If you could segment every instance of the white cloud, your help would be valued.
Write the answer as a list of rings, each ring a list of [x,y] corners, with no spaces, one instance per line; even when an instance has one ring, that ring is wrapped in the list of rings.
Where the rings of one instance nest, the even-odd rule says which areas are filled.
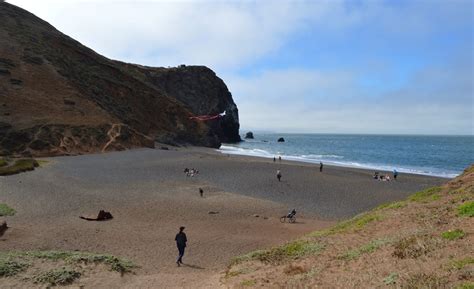
[[[357,73],[339,72],[327,72],[311,70],[288,70],[266,71],[255,77],[247,77],[229,78],[229,84],[237,89],[234,94],[239,107],[242,128],[254,130],[271,130],[281,132],[359,133],[401,134],[406,133],[447,134],[474,134],[472,80],[468,78],[472,72],[461,69],[451,69],[447,78],[445,74],[439,74],[440,68],[434,66],[431,70],[424,70],[417,74],[403,88],[376,95],[365,92],[357,83]],[[447,89],[432,90],[433,83],[442,83],[442,87],[456,88],[456,91]],[[425,82],[419,80],[428,77],[431,81]],[[453,97],[453,93],[459,94]]]
[[[472,24],[472,0],[445,0],[397,2],[367,1],[185,1],[155,1],[67,0],[11,0],[10,2],[26,9],[49,22],[58,29],[107,57],[152,66],[175,66],[183,63],[206,65],[217,71],[228,85],[239,107],[242,127],[291,131],[326,132],[363,132],[396,133],[410,132],[439,133],[473,133],[472,38],[467,40],[471,51],[457,63],[450,66],[426,67],[413,77],[401,88],[387,92],[376,92],[358,84],[358,73],[379,74],[388,82],[391,76],[384,62],[377,63],[377,59],[363,59],[367,67],[341,67],[331,71],[317,67],[302,69],[289,64],[284,69],[273,69],[261,66],[249,76],[239,75],[239,69],[251,67],[269,55],[275,55],[297,35],[310,31],[310,38],[322,41],[336,39],[343,45],[351,46],[345,40],[349,33],[361,33],[374,41],[366,46],[381,44],[388,35],[396,44],[403,43],[407,50],[433,36],[440,29],[454,30]]]
[[[231,2],[215,1],[210,2],[198,1],[187,2],[177,1],[138,1],[134,2],[114,1],[46,1],[14,0],[9,2],[20,6],[36,14],[49,22],[60,30],[108,57],[150,65],[204,64],[216,68],[230,68],[246,65],[264,55],[278,49],[290,34],[304,26],[306,22],[318,16],[326,7],[324,3],[310,10],[304,9],[308,5],[300,5],[296,2],[286,1]]]

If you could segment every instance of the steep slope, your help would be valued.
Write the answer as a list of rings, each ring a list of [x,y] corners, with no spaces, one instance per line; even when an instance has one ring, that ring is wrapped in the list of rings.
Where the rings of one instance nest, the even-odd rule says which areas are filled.
[[[154,147],[154,141],[176,144],[189,144],[216,147],[223,141],[238,141],[238,114],[236,106],[224,83],[207,67],[151,68],[109,60],[58,31],[52,26],[28,12],[10,4],[0,2],[0,154],[33,155],[53,155],[72,154],[139,147]],[[218,114],[226,111],[226,116],[217,120],[206,122],[193,121],[190,116],[202,114]]]
[[[474,166],[470,166],[463,175],[443,186],[433,188],[414,194],[405,201],[387,204],[343,222],[330,229],[315,232],[299,240],[275,248],[253,252],[235,259],[222,279],[223,283],[229,288],[405,288],[474,288]]]

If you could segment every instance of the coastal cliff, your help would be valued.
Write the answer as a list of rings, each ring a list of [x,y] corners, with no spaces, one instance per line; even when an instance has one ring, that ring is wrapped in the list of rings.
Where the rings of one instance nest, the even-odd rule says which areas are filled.
[[[219,147],[222,142],[240,141],[239,133],[238,110],[224,82],[209,68],[201,66],[181,66],[177,68],[160,68],[148,67],[111,60],[98,54],[57,30],[51,25],[32,14],[11,4],[0,2],[0,155],[23,155],[44,156],[77,154],[126,149],[137,147],[154,147],[155,141],[169,144]],[[197,115],[215,115],[225,113],[224,117],[208,121],[197,121],[190,118]]]

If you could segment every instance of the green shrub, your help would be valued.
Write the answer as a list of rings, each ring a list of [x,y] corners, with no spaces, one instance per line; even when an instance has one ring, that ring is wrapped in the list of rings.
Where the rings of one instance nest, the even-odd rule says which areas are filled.
[[[110,255],[104,254],[97,254],[82,252],[58,251],[29,251],[23,252],[10,253],[11,256],[28,257],[32,257],[42,259],[47,259],[55,261],[62,260],[70,264],[85,263],[100,263],[104,264],[109,265],[111,270],[116,271],[123,274],[123,273],[130,272],[132,269],[138,267],[131,262],[131,261]]]
[[[352,229],[357,231],[365,227],[369,223],[376,221],[381,220],[381,218],[378,214],[372,213],[365,213],[358,215],[351,219],[344,221],[340,222],[331,228],[311,233],[310,236],[315,237],[327,236],[333,234],[340,233],[348,231]]]
[[[445,232],[444,231],[441,235],[444,239],[453,240],[459,239],[464,237],[465,235],[464,231],[460,229],[455,229],[457,230],[449,230]]]
[[[468,265],[474,264],[474,258],[470,257],[466,257],[466,258],[455,260],[454,260],[450,263],[450,267],[454,269],[460,270],[462,269]]]
[[[458,207],[458,215],[461,216],[473,217],[474,215],[474,201],[470,201],[463,204]]]
[[[0,277],[6,277],[13,276],[20,272],[24,271],[29,265],[26,263],[18,261],[6,259],[1,258],[3,259],[0,259]]]
[[[254,280],[245,280],[241,282],[240,285],[245,287],[246,286],[252,286],[256,284],[256,281]]]
[[[376,239],[378,240],[374,240],[369,243],[362,246],[356,249],[348,251],[337,258],[347,260],[352,260],[358,258],[360,255],[374,252],[376,250],[380,247],[390,242],[390,240],[386,239]]]
[[[436,200],[440,198],[439,192],[441,192],[442,188],[440,187],[433,187],[416,193],[412,195],[408,198],[409,201],[418,202],[427,202]]]
[[[391,209],[396,209],[401,208],[406,206],[408,204],[404,201],[400,201],[398,202],[386,203],[379,206],[374,210]]]
[[[8,163],[5,159],[1,158],[0,159],[0,167],[3,167],[7,165]]]
[[[319,252],[325,248],[322,244],[314,242],[306,241],[299,240],[299,241],[290,242],[282,246],[277,247],[267,250],[258,250],[234,259],[231,264],[236,264],[240,263],[244,261],[253,260],[258,260],[262,262],[269,263],[279,262],[285,260],[290,259],[294,259],[305,256],[319,253]]]
[[[58,285],[66,285],[70,284],[81,276],[81,273],[70,269],[64,268],[60,268],[62,269],[56,269],[45,272],[38,275],[34,278],[35,283],[45,283],[49,284],[53,286]]]
[[[383,279],[384,284],[386,285],[390,285],[395,284],[397,279],[398,279],[398,274],[396,273],[390,273],[387,277]]]
[[[14,209],[5,204],[1,203],[0,204],[0,216],[12,216],[17,212]]]
[[[472,282],[466,282],[464,283],[463,283],[459,285],[456,287],[454,288],[459,289],[474,289],[474,283]]]
[[[13,165],[5,166],[0,167],[0,175],[4,176],[9,175],[17,174],[22,172],[34,170],[34,168],[39,166],[38,162],[36,160],[32,159],[20,159],[15,161]]]

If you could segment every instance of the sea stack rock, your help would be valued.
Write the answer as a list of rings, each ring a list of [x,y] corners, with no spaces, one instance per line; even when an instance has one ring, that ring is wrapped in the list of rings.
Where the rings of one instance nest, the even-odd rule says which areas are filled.
[[[285,142],[285,139],[282,137],[281,137],[276,141],[279,142]]]
[[[253,132],[247,132],[245,138],[246,139],[254,139]]]

